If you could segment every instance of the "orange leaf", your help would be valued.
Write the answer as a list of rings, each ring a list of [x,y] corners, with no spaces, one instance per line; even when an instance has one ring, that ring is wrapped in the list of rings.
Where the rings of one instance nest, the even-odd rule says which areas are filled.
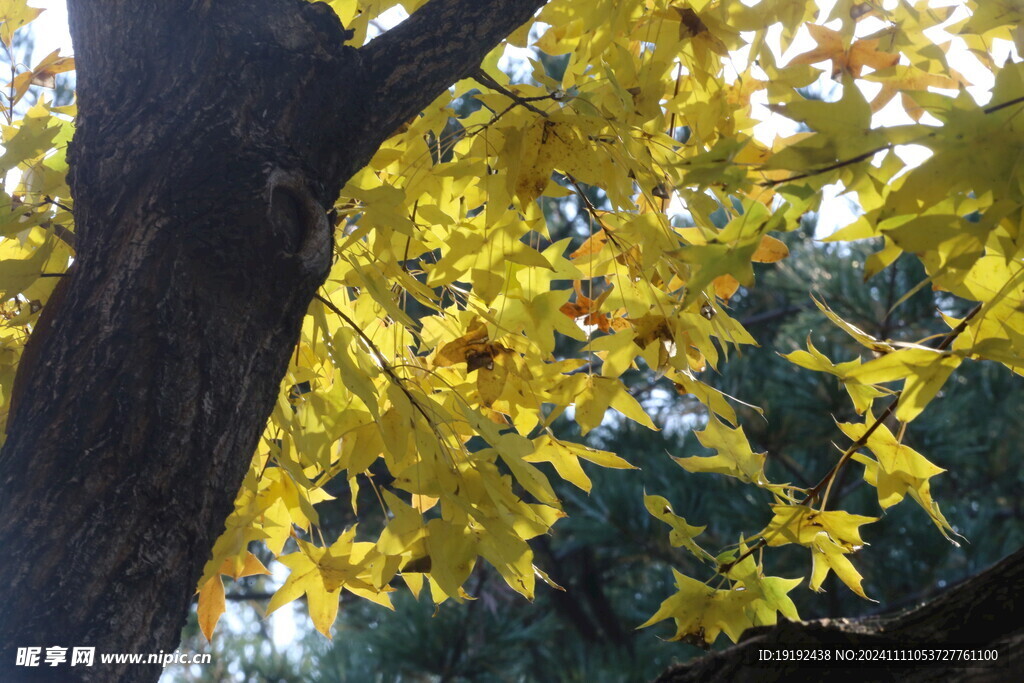
[[[474,319],[469,326],[466,334],[444,345],[438,350],[434,362],[438,367],[445,367],[468,361],[467,358],[478,353],[487,345],[488,335],[486,324],[478,319]]]
[[[761,263],[771,263],[776,262],[788,256],[789,250],[785,243],[769,235],[764,235],[759,245],[752,255],[751,261]]]
[[[817,47],[792,59],[788,65],[812,64],[830,60],[834,61],[838,59],[845,63],[845,47],[840,33],[816,24],[807,24],[807,28],[813,39],[817,42]]]
[[[880,39],[863,39],[855,42],[848,52],[847,62],[849,71],[855,78],[860,77],[863,67],[867,66],[876,71],[898,64],[899,55],[878,50]]]
[[[32,70],[32,84],[39,85],[50,88],[54,87],[56,74],[71,71],[75,69],[75,62],[73,57],[60,57],[58,49],[49,54],[38,64]]]
[[[585,317],[583,321],[585,325],[596,325],[601,332],[609,332],[611,328],[610,322],[607,316],[602,313],[591,313]]]
[[[714,279],[713,284],[717,296],[727,302],[736,292],[739,288],[740,284],[734,277],[728,274],[724,274]]]
[[[603,229],[594,233],[575,251],[570,256],[571,259],[576,259],[585,256],[599,253],[608,241],[608,235]]]
[[[880,70],[897,64],[899,60],[898,54],[877,50],[881,39],[864,39],[854,42],[851,47],[846,48],[841,33],[816,24],[808,24],[807,27],[811,35],[818,44],[816,48],[797,56],[790,61],[790,65],[809,64],[825,61],[832,61],[832,78],[838,78],[844,71],[850,74],[857,79],[865,66]]]
[[[13,86],[13,103],[20,101],[31,85],[37,85],[49,88],[55,87],[55,78],[56,74],[73,70],[75,69],[74,57],[59,57],[59,49],[49,54],[32,70],[19,73],[8,86]]]

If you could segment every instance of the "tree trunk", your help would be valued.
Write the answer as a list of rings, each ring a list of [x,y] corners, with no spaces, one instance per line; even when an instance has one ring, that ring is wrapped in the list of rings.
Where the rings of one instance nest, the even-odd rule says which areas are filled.
[[[344,46],[345,31],[327,5],[294,0],[174,0],[146,3],[124,0],[69,0],[69,11],[78,67],[79,119],[69,158],[76,224],[77,257],[26,349],[0,463],[0,545],[4,551],[0,637],[0,680],[156,680],[160,666],[98,666],[99,653],[153,653],[174,651],[200,574],[233,502],[274,402],[308,304],[329,271],[334,248],[328,212],[342,186],[401,122],[415,115],[451,83],[471,72],[494,45],[531,16],[544,0],[434,0],[405,22],[361,50]],[[96,647],[96,667],[14,668],[16,647]]]
[[[737,646],[667,669],[655,683],[706,683],[710,681],[754,681],[758,683],[839,680],[853,676],[858,680],[889,681],[990,681],[995,683],[1017,679],[1024,664],[1024,628],[1019,618],[1024,608],[1024,548],[989,569],[967,580],[917,608],[888,615],[855,619],[828,619],[806,622],[784,622],[776,626],[749,630]],[[758,662],[759,650],[780,647],[808,650],[823,646],[847,649],[904,647],[997,649],[999,659],[993,664],[913,666],[907,663],[855,662],[845,665],[834,661],[809,664]]]

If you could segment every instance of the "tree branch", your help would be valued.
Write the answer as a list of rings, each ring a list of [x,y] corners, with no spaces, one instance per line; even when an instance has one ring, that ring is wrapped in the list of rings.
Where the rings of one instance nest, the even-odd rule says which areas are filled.
[[[765,187],[775,187],[782,184],[814,176],[867,160],[879,152],[892,148],[894,144],[890,143],[878,147],[848,159],[842,160],[826,166],[780,179],[763,181],[759,185]]]
[[[818,662],[813,669],[798,661],[758,662],[758,652],[765,648],[818,648],[825,646],[852,648],[907,646],[932,647],[986,647],[1000,650],[997,665],[970,667],[971,662],[919,667],[907,661],[875,662],[870,679],[875,680],[928,681],[942,680],[973,681],[1009,680],[1011,671],[1024,660],[1019,614],[1021,590],[1024,586],[1024,548],[989,569],[959,584],[915,609],[885,615],[850,619],[827,619],[803,622],[784,621],[773,627],[763,627],[747,630],[737,646],[667,669],[655,683],[685,683],[696,681],[756,680],[760,682],[806,680],[832,680],[858,666],[858,673],[864,675],[863,663]]]
[[[368,132],[383,141],[404,121],[417,114],[453,83],[473,73],[487,54],[507,35],[529,19],[547,0],[432,0],[406,20],[361,49],[367,82],[373,90],[368,108]]]
[[[529,98],[524,98],[511,91],[503,86],[481,68],[474,72],[473,77],[477,82],[498,92],[510,98],[513,102],[522,106],[545,118],[549,117],[549,113],[534,106],[530,101],[535,101],[551,99],[551,95]]]
[[[829,492],[834,481],[854,454],[866,445],[870,437],[897,409],[903,393],[902,389],[895,394],[894,398],[859,438],[844,451],[837,462],[822,479],[809,490],[800,505],[808,505],[815,500],[821,500],[821,510],[825,509]],[[960,322],[957,326],[944,336],[936,348],[939,352],[946,350],[966,328],[968,324],[982,309],[982,303],[978,303]],[[717,571],[721,574],[725,574],[745,559],[768,544],[767,537],[762,537],[746,551],[730,562],[721,565]]]

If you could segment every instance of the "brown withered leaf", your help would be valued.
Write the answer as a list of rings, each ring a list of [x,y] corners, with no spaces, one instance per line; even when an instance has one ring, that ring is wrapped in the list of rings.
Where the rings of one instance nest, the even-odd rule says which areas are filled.
[[[672,8],[679,14],[680,18],[679,37],[682,39],[692,38],[699,34],[708,31],[707,27],[696,12],[690,8],[681,8],[677,6]]]

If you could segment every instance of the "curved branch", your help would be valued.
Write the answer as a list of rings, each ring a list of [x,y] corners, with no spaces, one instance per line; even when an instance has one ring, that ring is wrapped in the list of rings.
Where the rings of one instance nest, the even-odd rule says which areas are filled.
[[[782,622],[772,627],[761,627],[747,631],[737,646],[668,668],[655,683],[676,683],[755,680],[762,682],[805,680],[836,680],[844,674],[855,673],[862,678],[868,671],[872,680],[926,681],[944,680],[969,681],[995,681],[1012,679],[1010,672],[1024,663],[1024,633],[1020,626],[1020,596],[1024,587],[1024,549],[1020,549],[989,569],[961,583],[914,609],[887,615],[850,619],[826,619],[803,622]],[[874,662],[874,668],[864,669],[864,663],[817,662],[812,669],[796,661],[758,662],[759,650],[775,648],[808,649],[825,647],[860,648],[907,647],[995,648],[1000,652],[998,662],[987,666],[947,665],[913,666],[908,661]]]
[[[408,19],[360,49],[365,69],[366,81],[372,88],[366,129],[375,140],[374,146],[387,137],[404,121],[417,114],[453,83],[473,73],[487,54],[503,39],[532,16],[547,0],[432,0]]]

